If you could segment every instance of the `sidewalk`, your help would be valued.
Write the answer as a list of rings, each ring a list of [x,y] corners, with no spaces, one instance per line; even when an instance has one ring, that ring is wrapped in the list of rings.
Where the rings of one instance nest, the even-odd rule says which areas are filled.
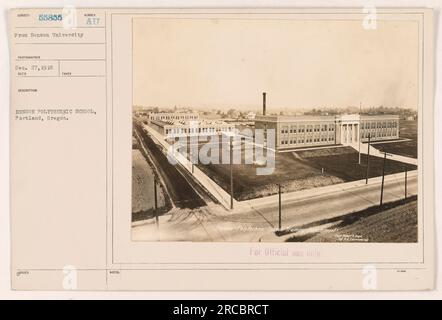
[[[301,200],[333,193],[340,191],[344,191],[359,187],[366,186],[366,179],[336,184],[321,187],[311,188],[303,190],[286,193],[283,193],[283,198],[285,202],[288,201]],[[257,207],[272,203],[277,203],[279,195],[275,193],[275,195],[238,202],[237,205],[249,205]],[[386,183],[392,181],[404,181],[404,173],[396,173],[396,174],[385,175],[384,182]],[[370,178],[367,185],[373,185],[380,184],[382,180],[381,176],[378,177]],[[418,170],[414,170],[407,173],[408,178],[416,177],[418,174]]]
[[[418,166],[418,159],[416,159],[399,155],[388,153],[387,154],[387,158],[393,160],[405,163],[414,165]],[[375,144],[370,144],[370,155],[373,156],[380,157],[384,158],[384,153],[375,148]],[[360,145],[360,149],[361,153],[368,154],[368,143],[361,143]],[[359,151],[359,144],[355,143],[357,144],[351,144],[349,145],[357,151]]]

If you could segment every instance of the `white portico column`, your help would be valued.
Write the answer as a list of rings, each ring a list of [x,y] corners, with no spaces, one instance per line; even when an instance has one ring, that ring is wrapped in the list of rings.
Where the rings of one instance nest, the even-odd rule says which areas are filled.
[[[357,124],[357,130],[356,135],[357,133],[357,138],[356,142],[359,142],[360,140],[360,124]]]
[[[355,124],[352,124],[352,143],[356,142],[355,141]]]
[[[348,124],[348,139],[347,143],[349,144],[351,143],[352,135],[352,125],[350,124]]]
[[[350,131],[351,137],[351,143],[354,143],[354,124],[352,124],[350,125],[351,129],[351,133]]]
[[[344,143],[344,126],[341,122],[341,133],[340,131],[341,137],[341,143]]]
[[[352,124],[352,135],[353,133],[352,138],[352,143],[355,143],[356,141],[357,134],[356,131],[356,124]]]
[[[348,143],[350,144],[352,141],[352,125],[350,124],[348,124],[348,130],[349,128],[348,133]]]
[[[343,125],[345,129],[343,135],[344,140],[343,138],[343,140],[346,144],[347,142],[347,125],[345,124]]]

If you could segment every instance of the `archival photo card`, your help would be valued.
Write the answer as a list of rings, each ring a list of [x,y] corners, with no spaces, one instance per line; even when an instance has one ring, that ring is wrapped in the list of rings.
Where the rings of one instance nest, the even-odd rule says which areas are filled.
[[[133,18],[133,123],[132,160],[132,241],[331,242],[416,243],[418,239],[418,149],[422,139],[419,135],[420,62],[419,24],[409,20],[370,21],[347,19],[304,20],[291,17],[260,18],[254,17],[216,18]]]
[[[14,9],[10,11],[11,115],[11,287],[17,290],[200,290],[427,290],[435,287],[433,110],[434,80],[433,9],[363,7],[359,8],[211,9],[133,9],[79,8],[70,6],[50,9]]]

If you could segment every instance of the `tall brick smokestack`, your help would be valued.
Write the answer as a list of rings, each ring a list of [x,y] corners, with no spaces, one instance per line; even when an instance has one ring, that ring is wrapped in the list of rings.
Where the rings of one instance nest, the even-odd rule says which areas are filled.
[[[266,92],[263,92],[263,115],[266,115]]]

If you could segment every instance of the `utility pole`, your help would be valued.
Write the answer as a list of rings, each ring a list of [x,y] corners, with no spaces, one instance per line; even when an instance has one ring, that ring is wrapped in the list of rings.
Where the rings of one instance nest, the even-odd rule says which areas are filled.
[[[359,116],[358,131],[358,135],[359,151],[359,165],[361,165],[361,137],[360,135],[361,131],[360,127],[361,123],[360,119],[361,109],[361,101],[360,104]]]
[[[368,137],[368,148],[367,159],[366,176],[366,184],[368,184],[369,170],[370,151],[370,138],[371,136],[369,132]]]
[[[188,143],[190,149],[189,152],[189,159],[191,166],[191,173],[194,174],[194,161],[193,156],[194,156],[191,143],[192,143],[192,140],[190,136],[189,135],[189,139],[185,142]]]
[[[281,193],[281,184],[278,184],[278,187],[279,191],[278,189],[279,199],[279,222],[278,227],[279,225],[279,231],[281,231],[282,225],[282,210]]]
[[[230,140],[230,208],[233,209],[233,137],[231,137]]]
[[[385,168],[386,158],[387,154],[385,151],[384,154],[383,167],[382,174],[382,178],[381,191],[380,202],[380,206],[382,206],[383,202],[383,198],[384,184]]]
[[[263,97],[263,114],[265,117],[266,113],[266,92],[264,92],[262,93]]]
[[[156,177],[154,177],[154,208],[156,223],[158,231],[159,229],[159,221],[158,212],[157,193],[157,188]]]
[[[407,166],[405,166],[405,199],[407,199]]]

